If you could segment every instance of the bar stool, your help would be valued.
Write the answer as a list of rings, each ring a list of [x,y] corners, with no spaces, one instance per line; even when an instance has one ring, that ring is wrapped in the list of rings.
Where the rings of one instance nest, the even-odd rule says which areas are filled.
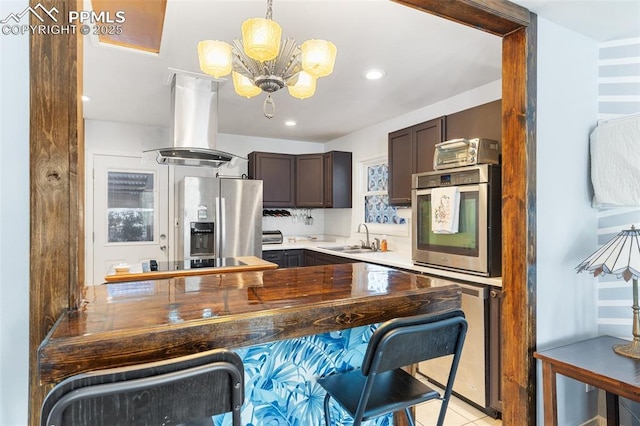
[[[68,378],[54,387],[44,400],[41,411],[41,426],[114,426],[180,424],[193,426],[212,425],[212,416],[228,412],[233,412],[233,426],[240,426],[240,409],[244,399],[244,373],[242,360],[232,351],[219,349],[164,361],[98,371],[81,374]]]
[[[390,320],[382,324],[373,334],[367,348],[361,368],[320,378],[316,381],[327,391],[324,401],[325,421],[327,426],[331,426],[330,401],[331,397],[340,404],[354,420],[353,425],[358,426],[364,421],[403,409],[410,424],[415,424],[410,408],[417,404],[434,399],[442,399],[442,404],[437,422],[438,426],[443,424],[461,354],[467,328],[467,323],[462,311],[456,310],[439,314],[426,314]],[[453,354],[454,358],[443,395],[412,376],[401,368],[422,361]]]

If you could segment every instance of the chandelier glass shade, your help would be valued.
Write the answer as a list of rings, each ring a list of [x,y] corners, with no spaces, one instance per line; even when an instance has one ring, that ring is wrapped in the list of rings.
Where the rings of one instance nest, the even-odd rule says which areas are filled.
[[[317,78],[326,76],[332,73],[335,61],[337,50],[333,43],[323,40],[307,40],[302,44],[301,49],[302,58],[301,59],[303,69],[311,75]]]
[[[245,20],[241,26],[245,53],[251,58],[262,62],[274,59],[279,53],[281,35],[282,31],[280,25],[271,19],[259,18],[253,18]]]
[[[198,54],[201,71],[218,79],[232,73],[234,89],[238,95],[250,98],[259,94],[263,91],[268,93],[263,106],[264,115],[268,118],[272,118],[276,108],[270,94],[287,86],[290,95],[299,99],[310,98],[315,92],[317,78],[330,75],[333,71],[337,50],[333,43],[323,40],[309,40],[298,46],[293,38],[281,39],[281,26],[271,19],[272,0],[268,0],[267,18],[249,18],[242,25],[242,39],[235,39],[231,44],[221,41],[205,40],[198,43]]]
[[[232,71],[232,63],[229,59],[231,52],[231,46],[227,43],[219,41],[207,40],[199,43],[198,46],[198,52],[200,67],[202,71],[217,78],[227,75]]]
[[[247,98],[251,98],[259,94],[263,91],[259,87],[254,84],[252,80],[237,72],[233,71],[232,74],[232,79],[235,91],[238,95],[243,96]]]
[[[301,99],[305,99],[311,97],[315,93],[316,85],[316,78],[307,72],[303,70],[297,74],[297,83],[288,86],[288,90],[290,95],[296,98]]]

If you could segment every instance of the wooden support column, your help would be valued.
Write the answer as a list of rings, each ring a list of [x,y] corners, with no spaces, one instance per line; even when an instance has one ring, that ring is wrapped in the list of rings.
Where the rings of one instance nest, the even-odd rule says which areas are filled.
[[[83,191],[84,185],[81,92],[81,75],[78,71],[81,63],[82,45],[80,34],[48,34],[35,30],[30,36],[30,252],[31,265],[30,272],[29,401],[29,425],[38,426],[40,406],[49,388],[40,385],[37,373],[37,348],[62,312],[77,303],[84,265],[83,222]],[[55,6],[57,22],[52,20],[42,23],[32,16],[31,25],[67,26],[68,10],[82,10],[84,4],[79,0],[54,1],[50,0],[31,1],[30,6],[35,8],[38,4],[50,11]]]
[[[503,268],[502,367],[503,425],[536,424],[536,365],[533,356],[536,346],[536,314],[535,193],[535,50],[536,28],[534,16],[529,26],[519,29],[503,38],[503,127],[502,132],[503,154]]]

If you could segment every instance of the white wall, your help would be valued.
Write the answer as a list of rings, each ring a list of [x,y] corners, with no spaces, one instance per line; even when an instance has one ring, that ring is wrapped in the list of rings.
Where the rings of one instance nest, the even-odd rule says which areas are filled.
[[[575,267],[597,248],[596,232],[597,226],[596,210],[591,208],[590,195],[588,146],[590,131],[597,121],[597,71],[598,47],[596,42],[539,17],[538,26],[537,110],[537,195],[536,199],[537,255],[537,349],[542,350],[597,335],[596,286],[590,273],[576,274]],[[558,425],[579,425],[597,415],[597,391],[586,393],[584,385],[558,376]],[[538,424],[543,424],[542,381],[538,378]]]
[[[357,182],[356,175],[359,162],[375,157],[387,156],[388,146],[388,133],[445,115],[450,114],[493,101],[501,98],[501,79],[488,84],[404,115],[377,124],[326,143],[325,151],[338,150],[353,152],[353,163],[354,169],[353,182]],[[347,231],[350,240],[358,241],[361,236],[355,232],[359,223],[363,222],[363,218],[358,216],[359,209],[326,209],[325,214],[325,234],[343,236]],[[410,252],[410,237],[389,236],[390,250]],[[358,197],[358,191],[354,188],[353,206],[363,201]]]
[[[629,67],[628,63],[640,63],[640,38],[626,39],[604,42],[599,45],[599,118],[604,120],[622,117],[640,113],[640,104],[637,100],[640,93],[640,69],[636,67]],[[598,334],[615,336],[628,339],[632,338],[632,297],[631,284],[613,275],[608,274],[598,278]],[[598,209],[598,236],[599,244],[603,244],[611,239],[623,229],[629,229],[632,224],[637,226],[640,222],[640,208],[636,207],[617,207]],[[640,403],[620,398],[620,424],[634,424],[632,417],[640,418]],[[601,413],[606,413],[601,396]]]
[[[0,50],[2,58],[0,62],[0,275],[0,426],[26,425],[28,420],[28,380],[29,292],[29,100],[29,51],[28,36],[0,35]],[[28,1],[4,0],[0,2],[0,16],[4,17],[12,12],[19,13],[28,6]]]
[[[599,119],[606,120],[614,119],[640,113],[640,67],[628,65],[640,63],[640,37],[599,43]],[[598,281],[599,292],[598,297],[599,306],[598,315],[599,334],[603,334],[630,339],[632,327],[632,297],[631,284],[613,275],[608,274],[600,277]],[[640,206],[630,207],[605,207],[598,209],[598,238],[600,244],[604,244],[624,229],[629,229],[631,225],[640,225]]]

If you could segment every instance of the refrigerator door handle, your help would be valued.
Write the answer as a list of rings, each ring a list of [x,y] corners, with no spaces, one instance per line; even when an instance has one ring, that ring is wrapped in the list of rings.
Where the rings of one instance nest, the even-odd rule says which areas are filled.
[[[221,197],[216,197],[215,202],[216,215],[215,216],[215,244],[214,257],[222,257],[222,246],[226,236],[225,233],[225,227],[221,225],[225,224],[225,198]]]

